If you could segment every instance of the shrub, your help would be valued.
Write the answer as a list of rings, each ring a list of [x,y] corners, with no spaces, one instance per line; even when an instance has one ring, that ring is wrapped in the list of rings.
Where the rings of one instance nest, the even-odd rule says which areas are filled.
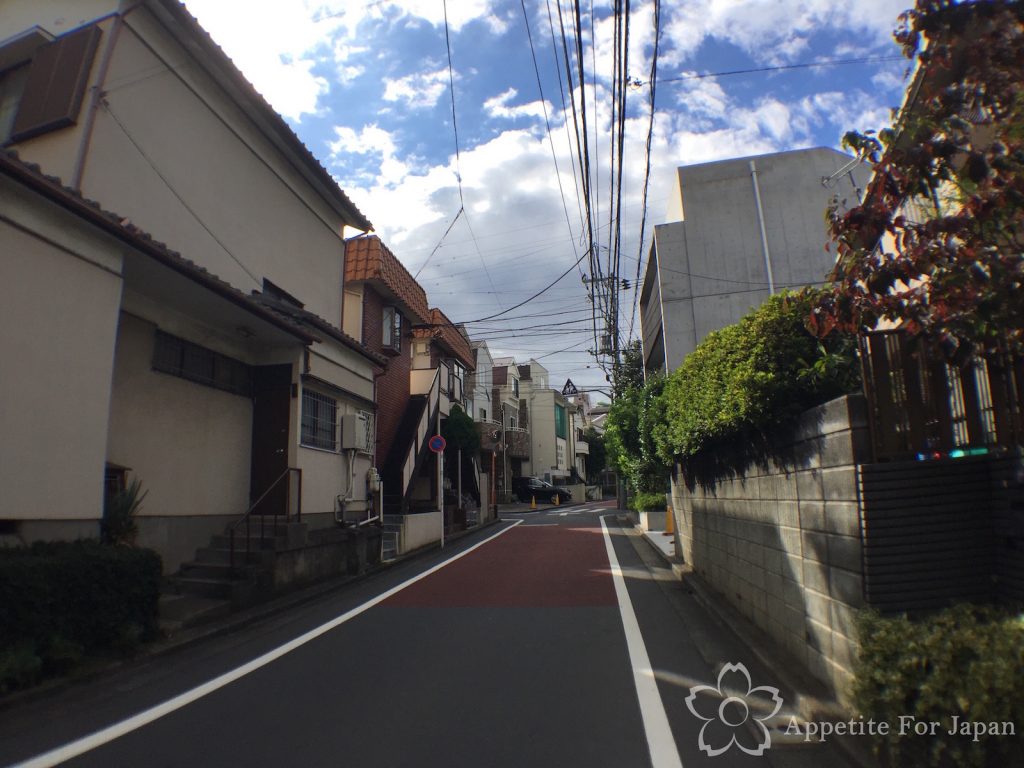
[[[101,523],[101,533],[104,542],[112,544],[134,544],[138,531],[135,517],[149,491],[141,492],[141,482],[136,477],[127,487],[112,495],[106,502]]]
[[[664,493],[642,492],[636,494],[630,501],[630,508],[639,512],[664,511],[667,507],[666,497]]]
[[[680,458],[684,461],[712,448],[718,449],[792,419],[802,411],[853,390],[860,384],[853,337],[834,334],[819,342],[805,325],[819,293],[807,290],[801,292],[776,294],[736,323],[709,334],[669,378],[664,389],[665,428],[654,433],[658,455],[665,464]]]
[[[0,650],[0,688],[29,684],[36,676],[66,671],[91,653],[130,651],[136,640],[153,638],[157,633],[158,603],[162,565],[158,554],[146,549],[102,545],[94,541],[36,543],[32,547],[0,551]]]
[[[1014,764],[1024,745],[1020,731],[1014,736],[984,736],[976,741],[972,735],[950,735],[954,715],[963,723],[1014,723],[1018,731],[1024,723],[1024,616],[1008,615],[987,607],[957,606],[919,621],[902,616],[890,618],[866,611],[859,622],[860,651],[855,671],[854,701],[862,716],[890,724],[890,734],[878,737],[877,749],[895,766],[981,766]],[[917,722],[940,723],[934,735],[900,734],[900,717],[912,716]]]

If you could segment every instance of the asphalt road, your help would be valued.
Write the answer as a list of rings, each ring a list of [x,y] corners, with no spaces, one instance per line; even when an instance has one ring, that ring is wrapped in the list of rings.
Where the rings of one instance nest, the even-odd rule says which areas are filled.
[[[310,603],[225,636],[124,668],[116,674],[0,711],[0,766],[343,766],[587,766],[674,768],[678,766],[844,766],[828,745],[772,743],[755,756],[763,734],[754,721],[774,706],[771,699],[732,687],[732,702],[711,691],[692,699],[702,721],[686,704],[694,685],[717,687],[722,664],[744,664],[755,687],[775,684],[737,640],[707,616],[665,569],[647,544],[605,507],[589,504],[528,512]],[[750,688],[732,672],[739,689]]]

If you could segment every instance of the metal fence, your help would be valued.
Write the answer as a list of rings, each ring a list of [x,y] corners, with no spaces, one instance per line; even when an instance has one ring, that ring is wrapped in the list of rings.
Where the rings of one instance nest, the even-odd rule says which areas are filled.
[[[993,449],[1024,445],[1024,360],[1004,354],[988,356],[959,365],[948,362],[940,350],[930,347],[923,339],[895,330],[868,333],[860,338],[865,393],[868,401],[874,461],[953,457],[986,453]]]

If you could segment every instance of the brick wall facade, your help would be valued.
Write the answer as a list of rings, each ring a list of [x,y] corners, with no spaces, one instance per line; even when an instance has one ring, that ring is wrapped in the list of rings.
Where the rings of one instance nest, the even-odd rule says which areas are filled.
[[[368,285],[364,291],[363,322],[363,340],[369,348],[386,356],[389,360],[385,372],[376,378],[377,412],[377,431],[376,460],[379,465],[386,460],[397,429],[401,421],[410,397],[411,348],[412,340],[411,323],[403,316],[402,343],[399,355],[382,347],[383,308],[390,304]]]

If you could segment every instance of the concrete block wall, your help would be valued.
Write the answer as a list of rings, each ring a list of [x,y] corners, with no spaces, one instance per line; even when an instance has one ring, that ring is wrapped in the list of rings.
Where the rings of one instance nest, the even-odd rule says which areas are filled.
[[[688,490],[679,470],[672,482],[672,506],[676,524],[678,551],[712,589],[770,636],[840,698],[845,699],[855,657],[854,616],[863,603],[861,556],[862,541],[856,464],[866,460],[869,445],[863,398],[853,396],[837,399],[804,413],[795,429],[765,466],[750,466],[744,474]]]

